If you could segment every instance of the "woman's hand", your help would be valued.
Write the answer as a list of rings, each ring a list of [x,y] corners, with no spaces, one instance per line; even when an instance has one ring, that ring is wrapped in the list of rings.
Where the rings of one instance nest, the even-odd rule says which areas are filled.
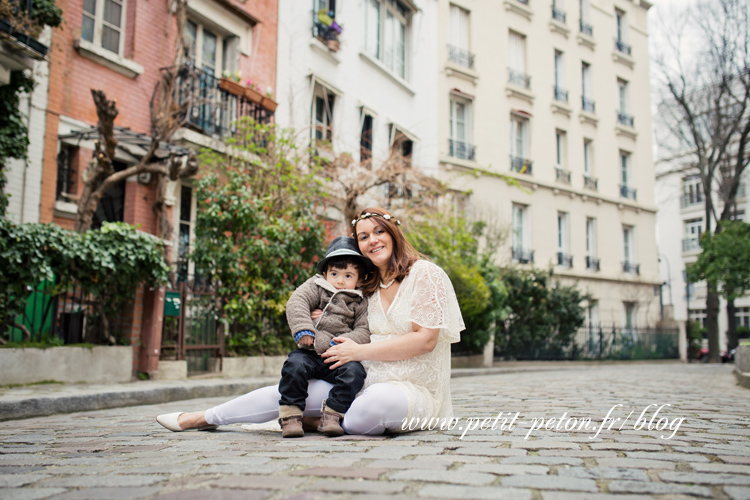
[[[311,319],[314,321],[320,318],[323,314],[323,310],[319,309],[314,309],[316,310],[311,311]]]
[[[331,347],[321,355],[324,359],[324,362],[331,365],[329,369],[335,369],[351,361],[360,361],[363,359],[358,355],[361,349],[361,345],[350,339],[341,337],[337,337],[332,340],[338,343],[337,345]]]

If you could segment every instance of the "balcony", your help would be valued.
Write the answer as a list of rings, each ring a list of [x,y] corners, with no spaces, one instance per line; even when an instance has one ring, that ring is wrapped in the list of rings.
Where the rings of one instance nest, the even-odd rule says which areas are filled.
[[[687,238],[682,240],[682,252],[686,252],[699,251],[701,247],[700,246],[700,242],[698,238]]]
[[[331,11],[327,12],[323,9],[316,12],[313,10],[312,35],[326,45],[331,52],[338,52],[340,45],[338,38],[342,31],[342,27],[338,25],[335,19],[335,12]]]
[[[530,85],[531,77],[524,73],[508,68],[509,76],[508,82],[513,85],[525,88],[526,89],[530,89]]]
[[[623,41],[618,39],[615,39],[615,49],[619,52],[624,54],[628,56],[631,56],[631,46]]]
[[[562,87],[555,86],[554,89],[554,97],[555,101],[566,103],[568,103],[568,91],[561,88]]]
[[[680,197],[680,207],[683,209],[693,206],[703,204],[704,200],[703,192],[699,191],[698,192],[690,193],[684,195]]]
[[[579,23],[580,29],[580,33],[590,37],[594,36],[593,35],[593,30],[592,26],[581,19]]]
[[[584,111],[590,113],[595,113],[595,101],[592,100],[584,96],[582,96],[582,111]]]
[[[634,120],[633,116],[627,114],[622,112],[618,112],[617,115],[617,119],[619,124],[632,128],[634,125]]]
[[[620,197],[633,200],[637,200],[636,199],[637,190],[626,185],[621,184],[620,187]]]
[[[623,273],[639,275],[640,273],[640,265],[626,260],[627,261],[622,261],[622,269]]]
[[[205,135],[223,138],[232,135],[236,130],[236,122],[243,118],[250,117],[259,123],[268,123],[272,121],[276,106],[275,102],[255,91],[231,80],[219,78],[204,72],[199,72],[196,78],[192,81],[182,80],[177,87],[180,91],[180,103],[184,104],[189,101],[192,105],[188,111],[187,124]]]
[[[6,41],[8,47],[21,56],[26,56],[38,60],[43,60],[48,51],[48,47],[38,41],[37,37],[41,34],[43,27],[38,24],[34,18],[35,11],[32,0],[8,0],[0,3],[0,41]],[[41,8],[48,8],[42,4]]]
[[[473,70],[474,66],[474,61],[475,55],[465,50],[452,45],[448,45],[449,57],[449,61],[468,68]]]
[[[512,259],[519,263],[534,263],[534,250],[527,250],[520,247],[512,247]]]
[[[600,259],[598,259],[592,256],[586,256],[586,270],[594,272],[596,272],[600,271]]]
[[[510,167],[511,171],[527,175],[532,175],[532,161],[526,158],[511,156],[510,157]]]
[[[557,265],[562,267],[569,268],[573,267],[573,257],[567,253],[561,252],[557,252]]]
[[[595,191],[599,190],[598,189],[598,179],[588,176],[584,174],[583,179],[584,177],[584,188],[587,189]]]
[[[449,139],[449,156],[456,158],[473,161],[475,158],[475,146],[465,142]]]
[[[568,171],[560,167],[556,167],[555,169],[556,173],[556,180],[563,183],[570,184],[571,180],[571,175],[570,171]]]
[[[567,23],[566,22],[566,16],[565,12],[561,9],[558,8],[553,5],[552,8],[552,18],[557,21],[563,24]]]

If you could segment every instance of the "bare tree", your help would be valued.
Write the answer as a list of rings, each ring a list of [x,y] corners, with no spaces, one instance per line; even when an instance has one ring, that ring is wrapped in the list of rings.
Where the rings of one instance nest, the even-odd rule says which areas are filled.
[[[690,7],[683,13],[670,12],[661,23],[664,42],[655,47],[655,73],[661,93],[657,122],[667,134],[660,138],[657,126],[657,141],[672,152],[675,160],[686,166],[688,171],[699,175],[705,199],[705,232],[720,232],[718,221],[732,218],[741,177],[749,163],[748,144],[750,136],[750,0],[709,0]],[[715,283],[708,282],[707,287],[706,311],[710,362],[720,362],[719,333],[718,329],[719,297]]]
[[[108,100],[103,90],[91,90],[98,117],[98,139],[95,144],[94,159],[89,165],[84,178],[84,188],[78,203],[78,213],[75,225],[75,231],[84,232],[90,228],[100,200],[110,187],[132,176],[147,172],[154,175],[157,191],[153,208],[157,218],[158,235],[164,239],[171,239],[172,227],[167,217],[164,202],[166,190],[166,177],[175,180],[196,175],[198,168],[195,156],[192,152],[185,157],[169,151],[164,152],[163,147],[172,137],[175,132],[185,124],[190,109],[195,104],[192,89],[196,83],[197,73],[187,57],[189,49],[184,36],[187,0],[171,0],[177,29],[177,44],[174,62],[170,67],[162,68],[160,78],[155,86],[150,102],[151,127],[150,141],[145,153],[136,164],[120,171],[115,171],[113,164],[118,141],[116,137],[114,122],[118,114],[116,102]]]

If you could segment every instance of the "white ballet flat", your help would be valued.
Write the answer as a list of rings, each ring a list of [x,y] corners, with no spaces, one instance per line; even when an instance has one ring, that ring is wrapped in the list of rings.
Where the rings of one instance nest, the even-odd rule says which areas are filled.
[[[187,430],[212,430],[218,427],[214,425],[209,425],[196,429],[182,429],[178,422],[178,418],[183,412],[175,412],[173,413],[158,415],[155,420],[161,425],[171,431],[176,432],[181,432]]]

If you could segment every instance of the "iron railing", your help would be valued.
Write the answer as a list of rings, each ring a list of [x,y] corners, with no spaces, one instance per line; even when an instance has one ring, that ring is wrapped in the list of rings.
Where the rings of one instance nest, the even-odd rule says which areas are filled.
[[[517,0],[518,2],[528,6],[529,4],[529,0]]]
[[[587,23],[582,19],[581,19],[579,23],[581,33],[588,36],[593,36],[593,29],[591,25]]]
[[[551,9],[552,9],[552,18],[561,23],[565,24],[566,22],[566,13],[561,9],[553,5]]]
[[[522,248],[512,247],[512,259],[517,262],[522,263],[534,263],[534,250],[530,250]]]
[[[509,77],[508,82],[511,84],[528,89],[530,89],[531,76],[528,75],[510,68],[508,68]]]
[[[476,147],[473,145],[465,142],[449,139],[449,156],[456,158],[468,160],[474,160]]]
[[[555,168],[556,172],[556,179],[557,181],[565,183],[570,184],[571,180],[571,172],[561,168]]]
[[[703,193],[699,190],[698,192],[690,193],[684,195],[680,197],[680,204],[681,208],[686,208],[695,205],[702,204],[704,201]]]
[[[620,184],[620,197],[628,199],[636,200],[637,196],[637,190],[626,185],[622,184]]]
[[[7,8],[9,17],[0,17],[0,34],[4,34],[16,40],[14,41],[23,45],[34,52],[26,50],[26,54],[30,55],[36,59],[41,59],[45,57],[48,51],[48,47],[40,42],[36,38],[42,29],[30,18],[34,11],[33,0],[9,0],[5,2]]]
[[[510,155],[510,167],[511,171],[516,172],[521,174],[532,175],[532,168],[533,162],[526,158],[518,157]]]
[[[557,252],[557,265],[564,267],[569,268],[573,267],[573,256],[563,252]]]
[[[682,251],[685,252],[700,250],[700,242],[698,238],[687,238],[682,240]]]
[[[449,61],[454,62],[460,65],[467,67],[471,69],[474,67],[474,61],[475,55],[467,50],[448,44],[449,57]]]
[[[630,127],[634,127],[634,120],[633,116],[622,112],[618,112],[617,115],[617,119],[620,124]]]
[[[251,117],[258,123],[271,123],[274,113],[261,106],[260,102],[256,102],[246,97],[244,93],[238,96],[239,90],[235,93],[220,87],[222,79],[201,70],[194,79],[188,80],[183,79],[180,83],[180,102],[184,103],[189,98],[192,104],[188,112],[187,123],[206,135],[221,137],[226,137],[235,133],[238,121],[243,118]],[[258,93],[252,93],[253,97]]]
[[[640,265],[626,260],[627,261],[622,261],[622,269],[623,273],[639,275],[640,273]]]
[[[596,272],[600,271],[600,259],[598,259],[592,256],[586,256],[586,269],[589,271],[596,271]]]
[[[595,101],[591,100],[584,96],[582,96],[582,110],[586,112],[593,113],[595,113]]]
[[[596,191],[598,188],[598,179],[588,176],[584,174],[583,179],[584,177],[584,188]]]
[[[622,40],[618,39],[615,39],[615,46],[616,50],[620,52],[629,56],[631,55],[631,46]]]
[[[568,91],[561,88],[562,87],[555,86],[554,89],[554,99],[559,102],[562,102],[567,103],[568,101]]]

